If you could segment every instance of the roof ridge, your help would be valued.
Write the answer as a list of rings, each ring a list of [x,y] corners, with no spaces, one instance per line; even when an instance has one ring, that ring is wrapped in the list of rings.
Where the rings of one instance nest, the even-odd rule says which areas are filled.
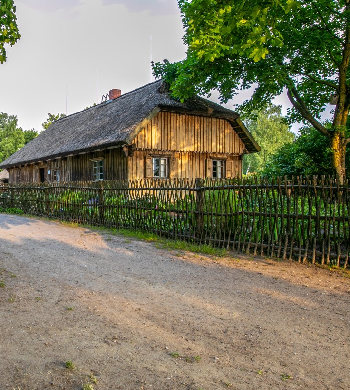
[[[163,78],[158,80],[154,81],[137,88],[133,90],[129,91],[115,99],[102,102],[91,106],[76,112],[70,114],[56,120],[55,123],[62,121],[77,114],[79,114],[87,110],[100,108],[107,104],[111,102],[118,101],[123,98],[142,89],[143,89],[152,84],[161,83],[159,82],[164,82]]]

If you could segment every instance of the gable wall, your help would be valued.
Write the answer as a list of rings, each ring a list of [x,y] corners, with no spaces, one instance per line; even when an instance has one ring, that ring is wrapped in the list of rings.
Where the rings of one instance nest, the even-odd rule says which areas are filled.
[[[169,177],[190,179],[211,177],[211,159],[224,159],[226,163],[226,177],[236,177],[242,175],[242,158],[244,145],[228,121],[221,119],[166,112],[159,112],[134,139],[136,150],[133,157],[129,159],[129,179],[134,180],[147,178],[147,164],[151,164],[152,157],[157,156],[169,157]]]
[[[244,144],[232,127],[228,121],[222,119],[167,112],[159,112],[150,122],[137,136],[133,142],[138,150],[153,150],[187,152],[192,151],[196,152],[217,153],[227,153],[242,154],[244,149]]]

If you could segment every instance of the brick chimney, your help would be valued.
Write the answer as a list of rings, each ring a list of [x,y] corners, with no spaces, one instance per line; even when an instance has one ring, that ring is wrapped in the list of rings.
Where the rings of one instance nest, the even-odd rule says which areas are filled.
[[[109,91],[109,100],[112,100],[117,98],[121,96],[121,90],[119,89],[113,89]]]

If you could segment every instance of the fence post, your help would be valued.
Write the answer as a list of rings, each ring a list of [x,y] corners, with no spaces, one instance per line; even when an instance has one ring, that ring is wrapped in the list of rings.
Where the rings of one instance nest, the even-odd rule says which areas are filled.
[[[99,218],[99,222],[101,226],[104,226],[105,218],[105,209],[104,190],[103,183],[101,180],[99,183],[98,196],[98,200]]]
[[[204,195],[205,191],[203,187],[204,187],[204,180],[200,178],[196,178],[195,180],[196,200],[196,233],[199,239],[201,240],[203,234],[204,226],[204,217],[203,213],[204,209]]]
[[[13,187],[9,187],[10,191],[10,208],[14,208],[16,207],[14,203],[14,187],[12,186]]]

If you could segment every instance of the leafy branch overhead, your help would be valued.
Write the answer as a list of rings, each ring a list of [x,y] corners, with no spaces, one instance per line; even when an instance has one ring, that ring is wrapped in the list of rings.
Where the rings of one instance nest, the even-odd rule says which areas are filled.
[[[345,158],[346,146],[350,141],[350,133],[346,126],[350,105],[350,88],[349,71],[350,49],[350,0],[179,0],[178,3],[182,14],[185,31],[184,41],[188,45],[187,58],[179,63],[158,63],[154,65],[154,72],[156,76],[165,78],[169,82],[173,94],[180,99],[186,99],[195,94],[208,95],[214,89],[219,90],[221,101],[225,102],[237,95],[241,90],[252,89],[252,97],[239,107],[240,113],[244,114],[261,109],[274,98],[286,90],[292,105],[289,115],[290,122],[304,121],[330,140],[332,151],[332,165],[341,181],[345,176]],[[336,104],[330,127],[321,120],[321,115],[328,107],[332,96]]]
[[[5,46],[8,45],[13,46],[20,38],[20,36],[17,24],[17,19],[15,14],[16,10],[13,0],[1,0],[0,5],[0,63],[4,63],[7,58]]]

